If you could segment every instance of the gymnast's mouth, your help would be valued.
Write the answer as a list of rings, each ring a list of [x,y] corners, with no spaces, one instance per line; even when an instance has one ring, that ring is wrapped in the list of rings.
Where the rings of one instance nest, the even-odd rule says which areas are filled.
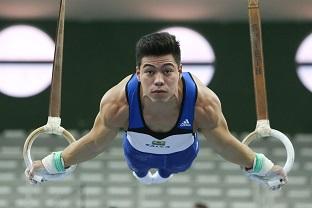
[[[153,90],[152,93],[156,94],[165,93],[167,92],[164,90]]]

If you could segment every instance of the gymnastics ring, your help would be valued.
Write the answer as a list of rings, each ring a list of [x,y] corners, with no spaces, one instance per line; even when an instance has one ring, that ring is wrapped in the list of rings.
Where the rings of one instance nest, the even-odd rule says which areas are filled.
[[[292,144],[286,135],[279,131],[271,128],[269,123],[266,90],[265,76],[264,72],[265,72],[263,56],[262,38],[261,25],[261,19],[259,5],[259,0],[249,0],[248,3],[249,25],[250,33],[251,48],[252,62],[253,76],[255,96],[255,100],[257,116],[257,123],[255,131],[249,134],[242,142],[247,145],[256,139],[270,136],[276,138],[282,142],[286,149],[287,155],[287,159],[285,164],[283,168],[286,173],[290,171],[293,165],[295,156],[294,149]]]
[[[295,154],[293,146],[288,137],[280,131],[273,129],[270,128],[268,120],[261,121],[261,120],[257,122],[257,126],[255,131],[252,132],[243,139],[242,143],[248,145],[255,140],[258,139],[266,137],[272,137],[277,139],[282,142],[286,150],[287,155],[287,159],[285,164],[283,168],[286,173],[287,173],[292,169],[294,162]]]
[[[74,137],[66,130],[61,126],[60,110],[61,104],[61,88],[62,68],[63,52],[64,32],[65,10],[65,0],[60,0],[60,5],[58,22],[56,40],[54,56],[51,87],[50,96],[49,111],[49,115],[47,124],[34,130],[27,138],[24,144],[23,151],[23,157],[27,168],[26,171],[29,170],[33,162],[31,156],[30,150],[33,143],[36,138],[42,133],[62,135],[70,143],[76,141]],[[48,174],[46,171],[40,174],[34,174],[33,180],[38,182],[42,182],[48,180],[55,180],[59,179],[63,176],[71,174],[75,169],[77,165],[73,165],[68,168],[66,168],[64,173],[54,174]]]
[[[40,134],[53,134],[62,135],[68,142],[69,143],[75,142],[76,140],[71,133],[62,127],[61,128],[60,123],[61,119],[56,117],[49,117],[48,120],[47,124],[36,129],[30,133],[26,140],[24,144],[23,151],[23,157],[27,168],[30,168],[33,162],[31,155],[31,149],[33,142],[37,139]],[[70,174],[75,170],[77,165],[73,165],[64,171],[66,172],[64,173],[47,176],[49,180],[57,180],[61,174],[65,175],[69,175]],[[36,181],[41,182],[45,181],[44,177],[40,175],[34,175],[33,179]]]

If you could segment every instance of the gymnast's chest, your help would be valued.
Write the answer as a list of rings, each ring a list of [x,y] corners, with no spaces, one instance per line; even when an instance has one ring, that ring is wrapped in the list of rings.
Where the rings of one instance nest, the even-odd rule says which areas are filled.
[[[150,115],[146,113],[143,113],[142,117],[146,127],[152,131],[155,132],[163,133],[171,131],[175,126],[176,126],[179,115],[179,113],[178,112],[174,112],[169,114],[161,113],[157,115]]]

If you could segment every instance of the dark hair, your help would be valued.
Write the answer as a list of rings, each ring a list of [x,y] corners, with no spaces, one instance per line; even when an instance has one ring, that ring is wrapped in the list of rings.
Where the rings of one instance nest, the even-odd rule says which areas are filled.
[[[180,45],[175,36],[170,34],[166,32],[161,32],[157,33],[154,33],[143,36],[137,43],[136,46],[136,66],[140,66],[142,58],[145,56],[155,55],[156,56],[163,55],[172,54],[177,64],[180,65],[181,59]]]
[[[194,206],[194,208],[208,208],[208,206],[202,203],[195,203]]]

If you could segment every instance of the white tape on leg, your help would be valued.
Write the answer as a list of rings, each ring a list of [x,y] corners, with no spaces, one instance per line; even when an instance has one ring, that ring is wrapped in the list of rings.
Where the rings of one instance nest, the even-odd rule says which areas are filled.
[[[140,182],[144,184],[147,184],[148,185],[153,183],[153,179],[152,174],[149,170],[146,176],[142,177],[137,176],[137,175],[133,170],[133,174],[136,179]]]
[[[155,173],[154,173],[152,177],[153,177],[153,182],[154,184],[158,184],[166,182],[172,177],[173,177],[173,175],[172,173],[169,177],[165,178],[164,178],[160,176],[158,171]]]

